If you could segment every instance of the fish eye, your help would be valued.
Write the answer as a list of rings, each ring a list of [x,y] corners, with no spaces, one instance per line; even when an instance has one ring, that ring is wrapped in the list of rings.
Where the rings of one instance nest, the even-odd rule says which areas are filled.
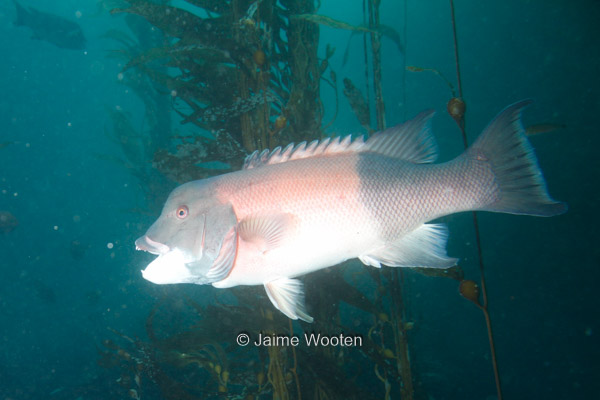
[[[177,209],[176,214],[177,218],[182,219],[186,218],[188,214],[189,211],[187,206],[183,205]]]

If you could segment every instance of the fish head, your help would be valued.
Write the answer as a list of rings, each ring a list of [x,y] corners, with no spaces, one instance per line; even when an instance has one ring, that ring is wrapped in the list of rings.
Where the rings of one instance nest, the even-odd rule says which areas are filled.
[[[177,188],[170,194],[159,217],[143,236],[136,240],[136,248],[159,256],[142,271],[143,278],[157,284],[189,283],[207,284],[224,279],[232,268],[237,247],[237,219],[231,203],[224,203],[216,197],[214,181],[208,180],[189,182]]]

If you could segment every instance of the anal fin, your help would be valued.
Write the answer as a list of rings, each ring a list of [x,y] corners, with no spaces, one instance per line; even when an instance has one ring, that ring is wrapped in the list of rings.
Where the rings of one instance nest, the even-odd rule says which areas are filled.
[[[393,267],[414,267],[437,268],[448,268],[455,265],[459,259],[448,257],[445,249],[447,241],[448,233],[447,227],[443,224],[423,224],[418,228],[395,241],[360,256],[358,257],[364,264],[380,268],[382,264]]]
[[[268,296],[275,307],[291,319],[299,319],[311,323],[313,322],[313,318],[307,314],[304,299],[304,291],[302,282],[297,279],[285,278],[280,278],[264,284]]]

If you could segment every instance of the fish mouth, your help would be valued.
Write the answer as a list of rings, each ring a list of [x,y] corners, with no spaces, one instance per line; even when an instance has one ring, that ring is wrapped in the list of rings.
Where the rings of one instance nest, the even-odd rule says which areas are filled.
[[[168,253],[170,249],[169,246],[159,242],[150,239],[146,234],[135,241],[136,250],[140,250],[148,252],[152,254],[158,255],[162,255]]]

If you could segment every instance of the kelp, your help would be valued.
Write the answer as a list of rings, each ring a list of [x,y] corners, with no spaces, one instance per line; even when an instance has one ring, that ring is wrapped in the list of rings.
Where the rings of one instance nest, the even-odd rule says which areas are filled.
[[[406,70],[410,72],[429,72],[434,74],[441,78],[451,91],[453,97],[456,97],[456,91],[453,84],[438,70],[434,68],[427,68],[415,66],[406,66]]]
[[[106,111],[109,115],[113,124],[112,129],[105,130],[106,134],[117,144],[120,146],[130,166],[133,167],[143,164],[147,158],[145,151],[147,148],[146,140],[148,140],[147,136],[141,134],[134,128],[130,118],[123,110],[107,108]]]
[[[135,14],[141,16],[154,26],[158,28],[166,35],[173,37],[182,39],[195,40],[201,43],[213,43],[223,37],[227,28],[227,23],[225,19],[220,17],[206,18],[201,18],[185,10],[164,4],[155,3],[145,0],[125,0],[130,6],[126,8],[115,8],[111,10],[111,14],[126,13]]]
[[[216,131],[213,139],[201,136],[179,137],[181,141],[176,147],[175,153],[164,149],[157,150],[151,165],[170,179],[181,184],[189,181],[206,178],[217,173],[228,172],[232,169],[237,170],[241,168],[241,162],[245,153],[243,149],[235,139],[225,130]],[[203,168],[199,162],[201,159],[203,163],[220,162],[224,168]]]
[[[320,24],[337,29],[341,29],[354,31],[361,32],[374,32],[374,30],[368,28],[363,26],[355,26],[332,18],[327,16],[314,14],[302,14],[298,15],[295,15],[294,18],[303,19],[311,22]]]
[[[130,54],[136,48],[137,44],[134,38],[122,31],[115,29],[108,29],[104,34],[100,36],[100,38],[113,40],[118,42],[129,50]],[[128,54],[122,51],[121,51],[117,53]]]
[[[230,57],[228,52],[218,47],[195,44],[187,45],[181,41],[176,44],[149,49],[129,60],[123,69],[124,71],[137,66],[161,60],[163,60],[165,65],[172,67],[185,68],[190,69],[189,60],[194,59],[200,60],[199,65],[208,65],[215,64],[232,63],[234,60]]]
[[[351,38],[357,33],[377,33],[388,38],[394,42],[401,53],[404,53],[404,47],[399,33],[392,27],[382,24],[371,27],[367,27],[362,25],[352,25],[348,23],[331,18],[327,16],[315,14],[303,14],[299,15],[295,15],[294,18],[302,19],[336,29],[350,30],[352,33]]]
[[[402,40],[395,30],[380,24],[372,3],[368,26],[354,26],[317,14],[314,0],[185,0],[201,10],[194,13],[169,5],[166,1],[127,0],[111,13],[124,16],[131,33],[109,30],[104,37],[119,46],[110,53],[121,60],[120,82],[142,99],[145,111],[140,122],[122,109],[107,108],[111,129],[107,134],[122,149],[122,157],[100,156],[127,168],[140,182],[147,200],[164,199],[165,190],[155,185],[159,178],[181,183],[239,169],[248,152],[321,137],[324,107],[320,99],[320,83],[323,78],[336,92],[336,116],[337,112],[337,76],[328,62],[336,50],[328,45],[323,58],[317,57],[320,24],[370,36],[374,54],[380,52],[379,37],[390,37],[402,52]],[[105,340],[100,351],[101,364],[114,373],[124,394],[134,398],[149,397],[160,391],[164,399],[287,399],[338,399],[413,398],[412,379],[408,344],[414,324],[404,312],[402,293],[402,272],[369,268],[357,270],[351,263],[304,276],[307,305],[316,321],[312,324],[293,322],[273,308],[262,287],[240,287],[218,292],[205,287],[202,300],[176,292],[158,301],[145,322],[147,339],[131,338],[114,330],[115,342]],[[301,336],[313,332],[351,334],[362,341],[358,347],[316,346],[239,346],[235,339],[243,330],[252,340],[261,335]],[[344,93],[362,126],[371,131],[369,101],[349,79],[343,79]],[[376,91],[377,125],[383,127],[383,102],[380,69],[372,82]],[[420,270],[428,275],[434,272],[459,280],[464,279],[459,267],[442,271]],[[175,129],[173,121],[185,126],[185,130]]]
[[[369,107],[364,97],[360,91],[359,91],[349,78],[344,78],[343,82],[344,84],[344,88],[343,92],[347,99],[354,113],[358,119],[360,123],[368,132],[372,132],[370,120],[370,114]]]
[[[346,276],[351,264],[335,270],[319,271],[306,280],[308,293],[326,293],[334,289],[335,309],[343,305],[370,315],[372,322],[358,326],[347,326],[345,321],[336,316],[329,319],[318,318],[314,324],[295,323],[273,308],[264,291],[251,287],[232,288],[230,293],[238,301],[223,303],[216,296],[206,305],[206,293],[202,304],[185,294],[163,297],[151,311],[146,321],[147,342],[111,329],[114,338],[104,340],[99,350],[101,366],[115,372],[124,393],[131,393],[132,388],[141,399],[158,388],[165,399],[199,399],[222,398],[234,399],[254,397],[259,398],[299,399],[303,398],[352,399],[378,399],[383,395],[380,389],[371,388],[379,374],[391,382],[397,381],[396,360],[391,323],[381,306],[384,281],[370,283],[376,297],[369,296],[347,283]],[[338,332],[360,337],[361,342],[359,347],[329,346],[309,346],[304,343],[304,334]],[[236,339],[240,332],[247,334],[252,341],[263,335],[278,334],[287,337],[297,336],[301,338],[299,346],[276,345],[272,346],[237,345]],[[332,308],[326,305],[330,298],[313,295],[312,306],[316,310]],[[177,316],[170,310],[176,303]],[[341,292],[345,292],[341,299],[337,297]]]
[[[203,9],[208,13],[227,14],[230,12],[229,2],[224,0],[185,0],[186,2]]]
[[[201,168],[203,164],[218,159],[233,166],[239,166],[246,154],[257,149],[272,147],[294,141],[320,138],[322,110],[319,100],[320,75],[328,68],[327,62],[321,65],[317,56],[318,28],[312,24],[294,19],[293,14],[314,12],[313,2],[304,0],[284,1],[263,0],[254,2],[238,1],[225,2],[203,1],[189,1],[192,5],[205,9],[206,17],[160,2],[141,0],[125,0],[129,7],[121,7],[110,10],[113,15],[124,14],[142,18],[163,34],[159,39],[142,43],[145,37],[134,24],[135,19],[126,19],[136,38],[113,29],[104,35],[124,47],[111,53],[125,60],[121,75],[122,82],[132,88],[146,104],[146,120],[161,112],[147,101],[164,94],[172,110],[181,117],[180,124],[191,124],[208,132],[226,132],[244,151],[235,151],[223,159],[224,153],[204,139],[195,139],[190,142],[169,144],[163,140],[159,147],[151,140],[146,152],[152,155],[144,161],[170,178],[179,182],[190,177],[201,177],[225,171],[220,169]]]

